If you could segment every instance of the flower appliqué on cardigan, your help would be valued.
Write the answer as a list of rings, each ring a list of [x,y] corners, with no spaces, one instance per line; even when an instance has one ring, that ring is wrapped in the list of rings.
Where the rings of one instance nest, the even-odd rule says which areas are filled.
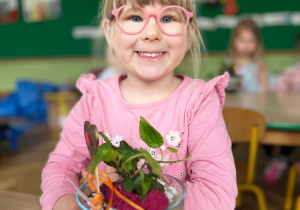
[[[149,152],[154,159],[156,158],[157,154],[157,150],[153,148],[151,148],[150,147]]]
[[[171,130],[170,132],[169,130],[169,134],[165,136],[165,140],[167,140],[167,143],[168,145],[176,147],[181,141],[181,139],[180,135],[178,131],[175,131],[175,132]]]

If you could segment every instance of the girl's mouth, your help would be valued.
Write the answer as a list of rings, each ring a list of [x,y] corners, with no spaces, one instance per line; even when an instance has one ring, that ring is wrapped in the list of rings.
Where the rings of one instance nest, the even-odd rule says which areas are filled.
[[[165,52],[154,53],[140,52],[136,52],[140,55],[146,57],[158,57],[162,56]]]
[[[148,52],[136,51],[137,55],[141,58],[146,60],[150,60],[154,61],[158,60],[163,57],[166,53],[167,52]]]

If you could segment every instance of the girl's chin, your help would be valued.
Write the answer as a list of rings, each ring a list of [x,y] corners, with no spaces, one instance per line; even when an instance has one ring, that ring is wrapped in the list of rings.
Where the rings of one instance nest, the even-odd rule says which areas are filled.
[[[165,77],[164,76],[163,74],[155,74],[147,73],[143,74],[144,73],[138,75],[140,79],[148,82],[155,81],[157,81]]]

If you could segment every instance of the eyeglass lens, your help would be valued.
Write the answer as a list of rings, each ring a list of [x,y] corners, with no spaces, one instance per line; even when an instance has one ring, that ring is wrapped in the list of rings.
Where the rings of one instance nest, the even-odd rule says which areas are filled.
[[[147,24],[146,20],[146,16],[143,11],[140,7],[127,6],[122,9],[119,13],[118,22],[121,29],[127,33],[132,34],[136,34],[140,32],[144,28],[145,24]],[[174,35],[179,34],[184,30],[187,23],[187,18],[186,14],[182,9],[174,7],[170,7],[162,12],[159,18],[159,24],[163,33]]]

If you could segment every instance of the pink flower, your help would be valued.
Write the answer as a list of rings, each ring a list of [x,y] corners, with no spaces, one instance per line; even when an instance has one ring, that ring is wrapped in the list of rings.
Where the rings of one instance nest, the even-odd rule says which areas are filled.
[[[120,147],[120,142],[124,140],[123,139],[122,136],[117,135],[114,137],[113,138],[111,141],[112,144],[116,147]]]

